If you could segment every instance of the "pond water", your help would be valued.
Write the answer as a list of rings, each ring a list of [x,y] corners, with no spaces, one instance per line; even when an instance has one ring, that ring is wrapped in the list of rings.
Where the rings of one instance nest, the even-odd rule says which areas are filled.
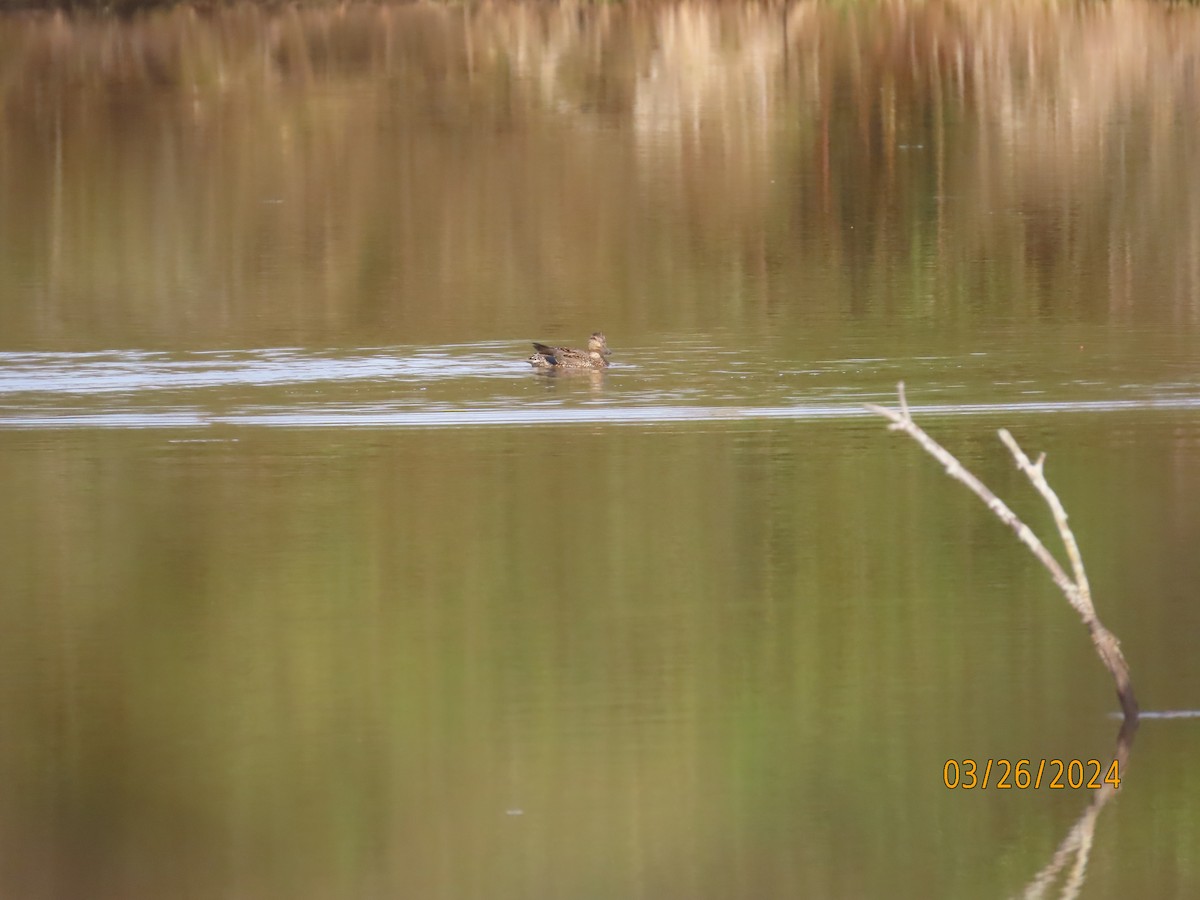
[[[0,891],[21,897],[985,897],[1063,888],[1077,865],[1089,896],[1200,896],[1200,778],[1195,765],[1200,669],[1200,181],[1197,177],[1200,14],[1120,1],[1102,7],[901,3],[859,11],[813,5],[500,6],[348,5],[334,9],[174,8],[125,18],[0,14],[0,771]],[[1052,519],[994,434],[1006,426],[1044,465],[1072,518],[1101,618],[1121,639],[1147,719],[1121,752],[1120,789],[947,789],[948,760],[1113,760],[1120,723],[1112,685],[1076,615],[1011,531],[864,403],[894,404],[901,380],[916,419],[1000,494],[1061,555]],[[545,376],[525,363],[532,340],[577,345],[602,327],[614,352],[609,370]]]

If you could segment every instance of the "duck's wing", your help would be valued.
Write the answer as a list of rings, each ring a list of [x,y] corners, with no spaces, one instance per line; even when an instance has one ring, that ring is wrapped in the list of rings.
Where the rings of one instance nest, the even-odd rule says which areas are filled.
[[[561,365],[562,360],[563,348],[552,347],[538,342],[533,342],[535,353],[530,361],[540,359],[543,365],[555,367]]]
[[[537,342],[533,342],[536,353],[544,358],[552,365],[556,366],[565,365],[570,366],[589,361],[589,357],[585,352],[565,347],[552,347]]]

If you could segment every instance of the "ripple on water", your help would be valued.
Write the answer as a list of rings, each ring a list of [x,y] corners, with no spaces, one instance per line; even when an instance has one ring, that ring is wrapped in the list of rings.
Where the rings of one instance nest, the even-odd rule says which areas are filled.
[[[993,356],[894,358],[867,357],[821,360],[800,368],[764,353],[743,354],[714,369],[705,365],[732,354],[717,347],[698,353],[692,344],[624,353],[611,371],[554,378],[532,372],[520,354],[524,346],[508,342],[417,348],[385,347],[323,352],[291,348],[181,353],[121,351],[82,353],[0,353],[0,429],[133,428],[195,429],[214,425],[283,428],[424,428],[576,424],[651,425],[660,423],[843,419],[868,416],[864,402],[893,403],[899,375],[913,378],[909,393],[914,413],[927,417],[1126,412],[1200,409],[1200,382],[1174,378],[1155,383],[1089,375],[1039,382],[1026,378],[997,380],[993,373],[1005,365]]]

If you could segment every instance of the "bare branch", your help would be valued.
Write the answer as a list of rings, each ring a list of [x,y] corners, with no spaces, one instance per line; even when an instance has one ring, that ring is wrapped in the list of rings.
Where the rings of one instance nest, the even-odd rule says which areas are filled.
[[[912,418],[901,382],[898,386],[900,409],[895,410],[868,403],[867,409],[888,419],[892,423],[888,429],[904,431],[941,464],[949,475],[964,484],[984,502],[1000,520],[1010,527],[1050,574],[1055,583],[1086,625],[1098,654],[1116,682],[1118,697],[1127,720],[1137,720],[1138,710],[1127,665],[1115,636],[1101,623],[1094,610],[1088,581],[1077,542],[1067,523],[1068,516],[1057,495],[1045,479],[1043,469],[1046,454],[1040,454],[1036,463],[1031,462],[1007,430],[1001,429],[999,435],[1015,458],[1018,466],[1043,497],[1052,511],[1075,575],[1072,579],[1031,529],[1001,500],[950,453],[919,427]]]
[[[1087,610],[1079,610],[1094,617],[1095,613],[1091,603],[1090,588],[1077,542],[1067,522],[1068,516],[1058,496],[1045,479],[1044,472],[1045,453],[1040,453],[1036,464],[1031,465],[1027,457],[1010,433],[1005,429],[1000,429],[998,434],[1013,455],[1019,467],[1043,497],[1051,510],[1070,560],[1081,600],[1086,603]]]

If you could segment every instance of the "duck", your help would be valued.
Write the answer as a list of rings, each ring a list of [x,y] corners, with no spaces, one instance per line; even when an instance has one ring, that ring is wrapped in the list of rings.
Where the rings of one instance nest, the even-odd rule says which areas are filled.
[[[609,366],[608,358],[611,354],[606,342],[605,335],[601,332],[594,332],[589,337],[586,350],[562,347],[554,347],[533,341],[534,353],[527,360],[535,368],[549,370],[578,369],[593,370],[603,369]]]

